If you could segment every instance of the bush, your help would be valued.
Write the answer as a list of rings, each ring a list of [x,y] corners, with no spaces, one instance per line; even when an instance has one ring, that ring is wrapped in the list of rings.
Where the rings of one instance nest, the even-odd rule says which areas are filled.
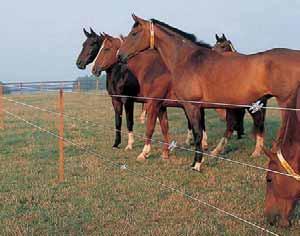
[[[97,86],[97,80],[99,81],[98,84],[98,88],[99,90],[103,90],[106,89],[106,75],[102,75],[101,77],[90,76],[78,77],[73,85],[73,90],[79,89],[78,88],[78,80],[80,83],[80,90],[84,90],[87,91],[92,90],[96,90]]]
[[[10,88],[6,86],[5,85],[4,83],[0,81],[0,85],[3,86],[3,93],[6,94],[10,94],[11,92]]]

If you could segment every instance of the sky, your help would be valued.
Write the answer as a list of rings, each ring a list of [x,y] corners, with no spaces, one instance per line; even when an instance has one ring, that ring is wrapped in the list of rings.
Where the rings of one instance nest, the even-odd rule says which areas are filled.
[[[76,68],[75,62],[80,51],[85,37],[82,31],[82,27],[91,27],[97,32],[105,32],[115,36],[128,33],[133,23],[131,16],[132,12],[145,19],[156,18],[181,29],[195,34],[200,39],[212,44],[215,42],[215,33],[224,33],[232,42],[237,50],[242,53],[253,53],[277,47],[283,47],[295,49],[300,49],[300,0],[270,0],[266,1],[258,0],[245,1],[237,0],[179,0],[153,0],[149,1],[137,0],[91,0],[87,1],[67,0],[53,0],[49,1],[33,0],[20,1],[20,0],[1,1],[0,16],[0,60],[1,64],[0,81],[8,82],[27,81],[74,80],[78,77],[90,74],[89,66],[84,72]]]

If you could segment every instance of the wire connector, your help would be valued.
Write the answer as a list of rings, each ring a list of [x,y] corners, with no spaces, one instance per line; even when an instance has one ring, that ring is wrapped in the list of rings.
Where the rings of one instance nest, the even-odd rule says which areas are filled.
[[[257,102],[253,103],[252,104],[252,105],[249,109],[249,110],[252,114],[256,113],[256,112],[261,110],[262,109],[264,105],[263,102],[262,103],[259,99]]]
[[[172,151],[177,147],[177,142],[174,140],[169,144],[168,148],[171,152]]]

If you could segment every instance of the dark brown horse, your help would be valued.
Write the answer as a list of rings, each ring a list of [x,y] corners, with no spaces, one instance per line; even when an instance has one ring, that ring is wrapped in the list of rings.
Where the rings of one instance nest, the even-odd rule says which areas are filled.
[[[121,141],[121,132],[122,120],[123,106],[125,107],[127,126],[128,132],[128,143],[125,149],[128,150],[132,149],[134,141],[133,132],[133,102],[129,100],[123,100],[117,97],[112,97],[112,103],[115,113],[115,140],[113,146],[115,149],[120,145]],[[90,33],[83,29],[85,36],[87,37],[82,46],[83,47],[78,57],[76,64],[79,69],[85,69],[88,64],[92,63],[95,59],[102,45],[104,38],[103,34],[98,35],[90,28]],[[108,69],[107,73],[107,77],[110,78],[113,71]],[[109,89],[109,86],[106,87]]]
[[[264,52],[251,55],[246,55],[236,54],[228,56],[223,55],[206,47],[196,44],[196,40],[194,36],[156,20],[149,21],[133,16],[135,23],[131,31],[119,51],[119,57],[123,62],[149,48],[155,48],[160,54],[162,59],[172,75],[175,94],[177,98],[182,101],[200,101],[197,103],[188,102],[182,103],[192,125],[195,138],[195,146],[196,150],[194,164],[195,169],[200,169],[202,161],[202,149],[200,144],[202,139],[201,116],[199,108],[237,108],[231,104],[244,105],[251,104],[262,98],[271,96],[275,96],[280,107],[287,107],[290,100],[300,82],[300,51],[285,49],[275,49]]]
[[[299,111],[289,111],[285,113],[284,120],[284,128],[279,138],[279,141],[276,145],[274,152],[266,149],[265,151],[269,158],[268,168],[274,171],[276,171],[294,176],[292,177],[282,175],[271,172],[268,172],[266,178],[267,186],[265,202],[265,214],[271,224],[276,223],[276,220],[279,216],[279,224],[284,227],[289,226],[291,214],[297,202],[300,198],[300,89],[299,87],[296,95],[289,105],[290,107],[299,109]]]
[[[182,107],[182,105],[176,102],[170,101],[165,101],[153,99],[145,99],[144,97],[156,98],[175,99],[171,76],[160,57],[158,53],[154,50],[149,49],[141,53],[132,59],[128,60],[127,67],[137,80],[138,88],[134,101],[137,102],[145,103],[145,109],[148,115],[146,123],[146,136],[145,145],[142,152],[138,157],[138,160],[144,160],[149,157],[151,149],[151,140],[155,127],[157,116],[159,119],[164,140],[162,157],[166,159],[169,157],[169,141],[168,126],[167,107]],[[105,71],[116,65],[118,61],[116,56],[122,42],[122,39],[113,37],[106,34],[102,47],[95,61],[92,71],[95,76],[99,76],[102,71]],[[125,76],[113,76],[111,83],[118,88],[115,93],[119,95],[131,95],[126,92],[125,86],[131,80]],[[203,141],[203,146],[207,146],[206,138]],[[201,116],[204,116],[203,108]],[[202,123],[200,127],[204,127],[204,123]]]
[[[245,114],[245,110],[243,107],[239,109],[230,109],[230,112],[226,112],[227,125],[227,129],[224,135],[225,141],[218,145],[212,153],[212,154],[216,155],[223,151],[226,146],[221,144],[227,144],[227,139],[232,136],[234,130],[236,130],[239,138],[244,134],[244,127],[243,122]],[[266,109],[263,109],[254,113],[250,112],[248,107],[247,109],[253,120],[254,127],[253,131],[256,138],[256,146],[254,151],[252,154],[253,157],[260,156],[262,153],[262,148],[264,144],[264,125]],[[227,39],[223,33],[220,38],[216,33],[216,43],[212,49],[224,55],[230,55],[236,53],[238,53],[235,49],[231,41]],[[267,99],[261,99],[261,102],[265,107],[267,103]]]

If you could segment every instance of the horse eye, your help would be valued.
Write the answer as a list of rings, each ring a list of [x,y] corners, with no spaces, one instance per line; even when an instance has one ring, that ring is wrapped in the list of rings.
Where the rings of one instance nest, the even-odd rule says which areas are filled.
[[[138,33],[139,32],[134,32],[133,31],[132,36],[136,36]]]
[[[104,51],[106,51],[106,52],[110,50],[110,48],[105,48]]]
[[[270,183],[272,182],[272,179],[271,178],[267,178],[267,182]]]

